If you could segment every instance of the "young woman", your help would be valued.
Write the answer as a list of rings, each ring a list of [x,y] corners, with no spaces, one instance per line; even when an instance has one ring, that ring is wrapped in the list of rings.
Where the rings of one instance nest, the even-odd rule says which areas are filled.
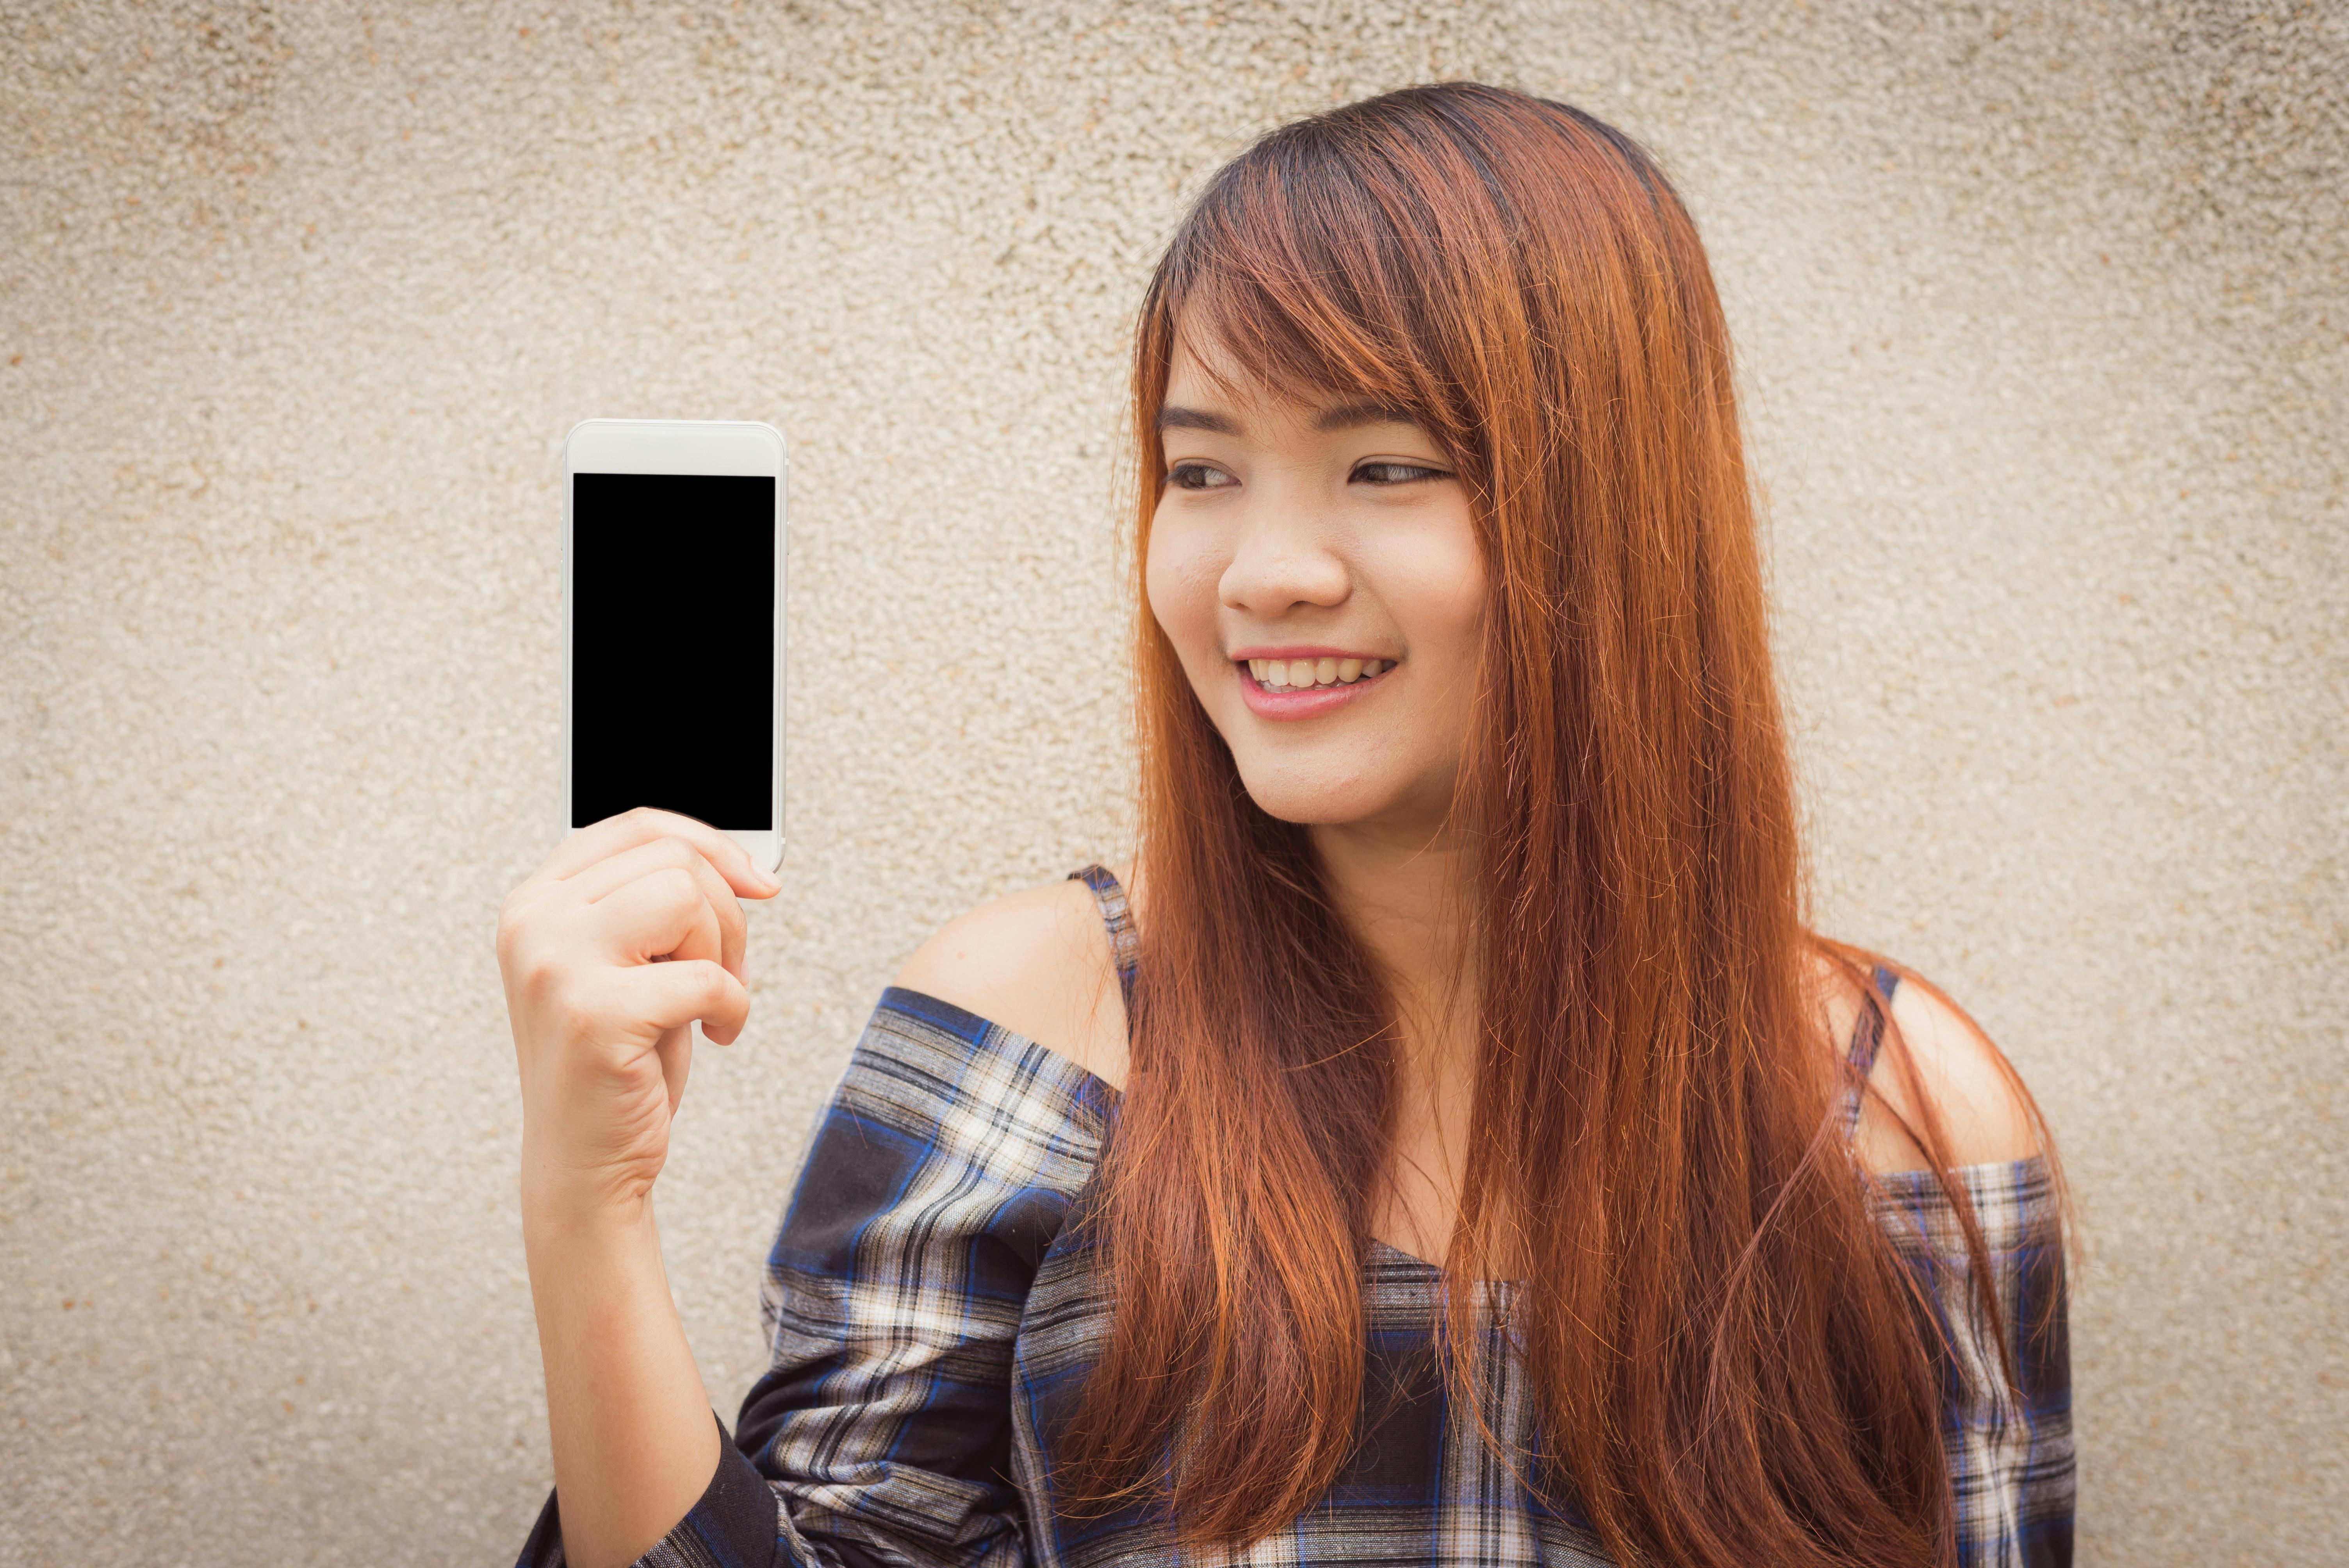
[[[498,938],[525,1097],[524,1218],[559,1484],[523,1553],[527,1564],[1290,1563],[1922,1565],[2068,1562],[2073,1491],[2058,1191],[2037,1111],[2001,1055],[1937,989],[1805,927],[1791,789],[1723,317],[1695,230],[1657,167],[1622,134],[1566,106],[1476,85],[1394,92],[1277,130],[1221,172],[1183,224],[1149,288],[1134,351],[1142,589],[1133,666],[1142,737],[1139,859],[977,909],[923,944],[883,996],[818,1130],[770,1259],[763,1301],[773,1356],[730,1438],[715,1420],[664,1283],[650,1205],[697,1020],[722,1041],[744,1027],[742,897],[778,891],[704,824],[642,810],[574,834],[506,903]]]

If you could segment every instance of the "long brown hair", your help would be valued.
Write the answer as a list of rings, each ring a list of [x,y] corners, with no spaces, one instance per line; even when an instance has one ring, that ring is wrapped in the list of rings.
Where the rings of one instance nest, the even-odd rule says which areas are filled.
[[[1523,1269],[1510,1325],[1536,1398],[1543,1453],[1503,1456],[1540,1496],[1577,1510],[1624,1563],[1920,1565],[1947,1560],[1952,1538],[1933,1347],[1831,1115],[1838,1082],[1812,970],[1866,957],[1811,936],[1805,922],[1793,799],[1724,322],[1697,232],[1656,164],[1622,133],[1568,106],[1480,85],[1454,84],[1394,92],[1278,129],[1222,170],[1195,203],[1155,273],[1140,317],[1133,369],[1142,559],[1165,473],[1156,427],[1180,325],[1278,389],[1358,394],[1410,411],[1448,451],[1469,497],[1490,581],[1470,760],[1454,811],[1475,865],[1466,897],[1481,1038],[1472,1135],[1439,1339],[1456,1388],[1470,1387],[1475,1281],[1503,1257]],[[1372,957],[1330,904],[1308,834],[1255,806],[1163,631],[1136,595],[1143,922],[1129,1082],[1102,1170],[1099,1225],[1114,1307],[1104,1346],[1060,1442],[1059,1505],[1080,1513],[1154,1499],[1189,1542],[1240,1544],[1284,1525],[1325,1492],[1358,1439],[1365,1359],[1361,1266],[1393,1120],[1393,1003]],[[1928,1099],[1914,1131],[1982,1246]]]

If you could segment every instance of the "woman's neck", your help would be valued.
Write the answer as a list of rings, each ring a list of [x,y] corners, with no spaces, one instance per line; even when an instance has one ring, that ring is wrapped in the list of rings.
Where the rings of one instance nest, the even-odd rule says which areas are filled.
[[[1458,835],[1441,830],[1413,833],[1361,824],[1312,829],[1330,898],[1388,975],[1400,1026],[1388,1146],[1366,1218],[1373,1237],[1432,1264],[1443,1264],[1452,1246],[1466,1161],[1476,1076],[1476,981],[1464,913],[1465,856]]]
[[[1465,925],[1465,853],[1459,833],[1442,827],[1400,827],[1383,824],[1335,824],[1310,828],[1330,898],[1391,979],[1409,1054],[1423,1059],[1449,1053],[1444,1048],[1474,1016],[1475,979]]]

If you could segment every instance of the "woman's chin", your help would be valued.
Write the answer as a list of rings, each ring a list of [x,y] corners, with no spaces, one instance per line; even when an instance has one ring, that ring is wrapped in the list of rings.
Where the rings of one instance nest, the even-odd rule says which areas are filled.
[[[1441,807],[1423,807],[1411,794],[1356,775],[1336,776],[1293,769],[1272,769],[1257,778],[1243,768],[1242,781],[1255,803],[1271,817],[1300,826],[1319,827],[1423,824],[1432,830],[1442,820]]]

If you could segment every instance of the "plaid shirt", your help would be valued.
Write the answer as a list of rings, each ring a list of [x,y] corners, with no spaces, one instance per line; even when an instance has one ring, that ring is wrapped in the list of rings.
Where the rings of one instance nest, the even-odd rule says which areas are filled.
[[[651,1568],[1174,1564],[1183,1561],[1164,1526],[1134,1512],[1080,1522],[1053,1511],[1049,1439],[1104,1337],[1108,1313],[1095,1264],[1072,1216],[1102,1151],[1116,1092],[1057,1053],[936,998],[895,987],[886,990],[817,1130],[768,1264],[761,1297],[772,1365],[749,1394],[706,1494],[640,1564]],[[1925,1171],[1877,1177],[1876,1211],[1936,1307],[1957,1354],[1946,1364],[1945,1438],[1963,1568],[2070,1563],[2074,1487],[2062,1263],[2044,1160],[1961,1170],[1985,1237],[2023,1395],[2018,1407],[2005,1389],[1952,1208]],[[1430,1350],[1438,1269],[1376,1242],[1364,1264],[1369,1430],[1321,1504],[1233,1560],[1250,1563],[1607,1564],[1592,1532],[1535,1503],[1465,1419],[1447,1419],[1447,1393]],[[1479,1396],[1495,1431],[1531,1437],[1532,1392],[1494,1328]],[[564,1560],[552,1496],[521,1558],[522,1568],[556,1568]],[[1134,945],[1115,881],[1088,867],[1126,971]],[[1873,1063],[1873,1016],[1852,1043],[1855,1067]],[[2026,1332],[2051,1304],[2053,1334]]]

